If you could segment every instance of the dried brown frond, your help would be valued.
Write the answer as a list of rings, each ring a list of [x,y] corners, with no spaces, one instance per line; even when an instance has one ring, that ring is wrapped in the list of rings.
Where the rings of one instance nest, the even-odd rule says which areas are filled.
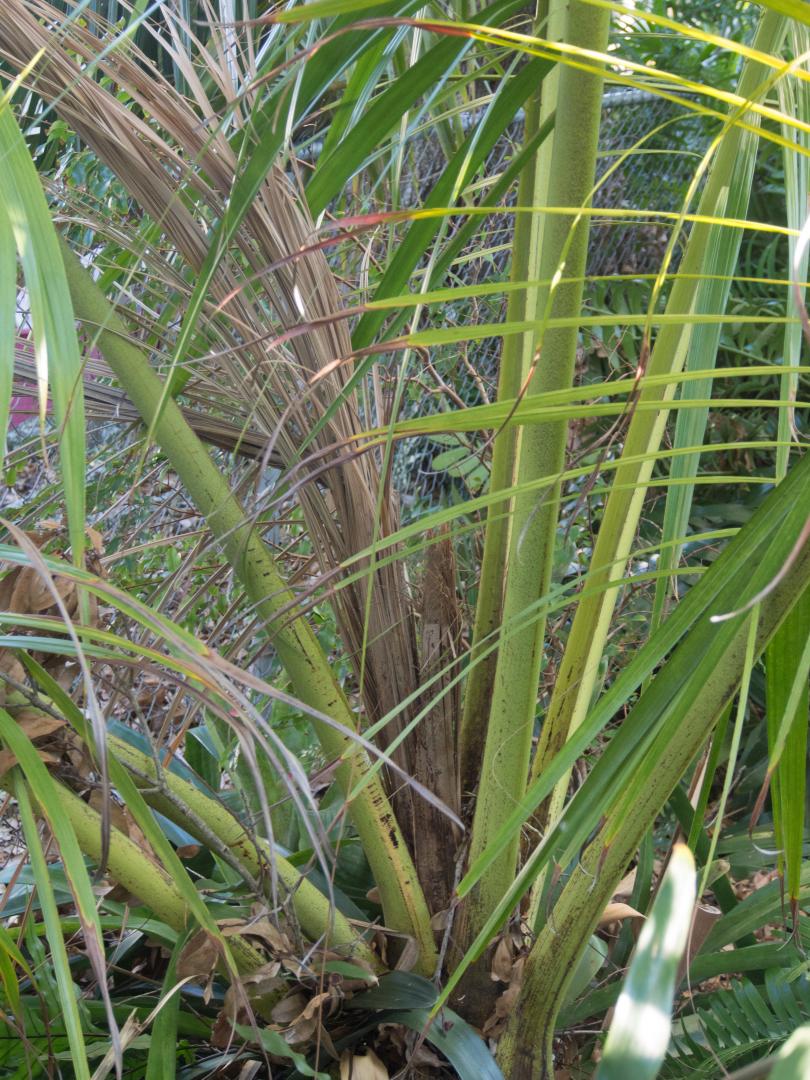
[[[185,42],[195,47],[194,30],[168,15],[171,40],[162,40],[186,80],[190,97],[186,99],[128,41],[98,59],[101,49],[111,43],[111,29],[86,10],[87,25],[65,21],[56,7],[42,0],[7,0],[0,11],[0,54],[13,68],[22,69],[44,50],[28,81],[109,167],[165,236],[164,245],[179,254],[192,277],[200,272],[208,250],[208,228],[223,216],[239,167],[236,153],[198,75],[199,64],[229,106],[228,129],[250,139],[250,80],[253,61],[250,39],[231,28],[214,28],[211,41],[191,59]],[[234,426],[272,444],[280,462],[289,468],[298,461],[303,439],[337,402],[311,449],[323,453],[342,448],[361,427],[355,395],[347,390],[351,344],[340,292],[324,253],[312,245],[313,225],[295,180],[277,163],[270,171],[245,216],[231,249],[222,252],[212,281],[210,302],[223,308],[217,316],[202,316],[196,341],[206,343],[209,334],[225,345],[211,362],[194,347],[196,395],[213,389],[238,417]],[[369,719],[374,720],[397,708],[418,687],[419,671],[411,601],[403,567],[395,562],[337,593],[337,613],[345,645],[362,677],[362,699]],[[297,493],[321,570],[328,573],[350,555],[398,528],[396,499],[373,456],[344,456],[339,466],[322,473],[320,481],[299,486]],[[217,421],[203,435],[220,444],[227,442],[229,421]],[[113,87],[101,85],[82,70],[93,62]],[[122,87],[138,108],[127,107],[112,90]],[[267,342],[296,327],[304,332],[285,335],[284,346]],[[404,768],[413,765],[406,747],[397,757]],[[401,716],[391,727],[400,731],[407,717]]]

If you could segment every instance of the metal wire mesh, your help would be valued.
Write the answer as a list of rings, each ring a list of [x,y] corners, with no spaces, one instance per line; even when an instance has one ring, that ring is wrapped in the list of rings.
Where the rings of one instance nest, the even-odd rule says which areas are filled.
[[[605,95],[594,205],[601,208],[626,210],[650,207],[663,211],[678,211],[710,136],[706,123],[682,106],[647,92],[614,91]],[[422,356],[410,360],[400,416],[418,416],[461,405],[472,406],[495,398],[502,339],[490,338],[478,342],[431,349],[429,360]],[[451,497],[462,488],[474,491],[486,480],[486,462],[473,438],[440,440],[418,438],[400,444],[394,460],[394,479],[403,501],[405,513]],[[669,236],[669,227],[646,219],[596,217],[591,227],[587,270],[589,277],[618,274],[635,275],[654,273],[659,267]],[[515,216],[502,211],[485,218],[456,273],[466,286],[508,278]],[[417,141],[410,151],[402,195],[417,204],[430,190],[446,163],[438,138],[434,132]],[[503,295],[475,299],[457,307],[443,305],[435,317],[445,326],[464,321],[478,323],[503,321],[506,306]],[[498,174],[520,145],[523,124],[520,119],[501,137],[485,166],[486,176]],[[594,283],[586,283],[585,304],[593,300]]]

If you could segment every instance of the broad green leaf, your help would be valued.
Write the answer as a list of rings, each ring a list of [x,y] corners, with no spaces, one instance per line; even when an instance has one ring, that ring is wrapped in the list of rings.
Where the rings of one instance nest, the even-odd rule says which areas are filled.
[[[567,989],[564,1006],[573,1002],[582,995],[604,965],[608,955],[608,942],[596,935],[591,935],[577,965],[577,969]]]
[[[739,941],[769,923],[780,924],[784,917],[784,894],[781,881],[775,880],[763,886],[737,904],[734,909],[724,914],[712,928],[702,950],[707,956]],[[810,896],[810,863],[806,860],[801,868],[800,893],[804,898]],[[780,947],[794,965],[800,958],[798,953],[781,943]]]
[[[60,461],[73,562],[82,566],[85,537],[85,432],[81,357],[73,312],[57,239],[46,199],[35,167],[6,96],[0,100],[0,155],[3,161],[4,181],[0,188],[0,239],[4,248],[0,270],[0,287],[8,290],[10,273],[6,245],[10,226],[23,269],[30,304],[37,371],[40,388],[40,408],[43,421],[48,385],[52,396],[56,421],[59,426]],[[0,390],[0,404],[7,413],[6,390]],[[3,365],[13,365],[13,348],[3,359]],[[0,385],[4,387],[9,380],[7,370]],[[7,318],[0,307],[0,325]],[[2,302],[7,312],[8,297]],[[0,340],[0,346],[8,344],[6,340]],[[7,339],[6,328],[1,331]]]
[[[72,1053],[72,1062],[77,1080],[90,1080],[90,1073],[83,1033],[83,1027],[67,954],[58,910],[49,878],[48,868],[40,840],[27,785],[20,770],[17,769],[11,784],[17,800],[20,818],[29,858],[35,876],[40,903],[51,953],[51,960],[57,983],[62,1012],[62,1017]]]
[[[732,281],[720,278],[724,271],[733,269],[738,259],[741,237],[737,232],[715,230],[710,237],[704,269],[713,277],[700,283],[695,302],[695,313],[722,311],[726,309]],[[678,484],[667,490],[662,537],[664,541],[687,534],[694,489],[692,484]],[[721,329],[720,325],[699,324],[693,328],[685,366],[687,372],[699,369],[712,369],[716,363]],[[747,210],[755,158],[751,153],[742,158],[741,174],[734,177],[735,206],[729,208],[729,187],[722,187],[715,212],[721,216],[729,212],[741,217]],[[700,409],[679,411],[676,418],[674,442],[675,447],[698,446],[703,442],[710,409],[708,405]],[[674,477],[696,477],[701,456],[696,453],[673,460],[670,475]],[[684,382],[679,387],[680,399],[694,398],[711,393],[712,382]],[[656,589],[653,612],[653,625],[657,625],[662,615],[667,589],[672,584],[662,579]],[[677,565],[681,554],[680,547],[674,547],[662,554],[662,566],[666,568]]]
[[[186,935],[181,935],[171,954],[164,977],[159,1010],[152,1026],[145,1076],[145,1080],[174,1080],[176,1075],[177,1055],[172,1051],[177,1042],[178,1019],[180,1008],[180,995],[176,988],[177,978],[176,969],[181,952],[188,939]]]
[[[798,1027],[777,1053],[775,1062],[769,1074],[771,1080],[804,1080],[810,1073],[810,1023]]]
[[[240,1024],[235,1024],[234,1029],[242,1038],[252,1042],[257,1042],[269,1053],[292,1063],[299,1074],[305,1077],[311,1077],[317,1080],[330,1080],[328,1074],[314,1069],[309,1065],[305,1056],[293,1049],[280,1032],[265,1028],[251,1027]]]
[[[757,0],[761,5],[803,23],[810,24],[810,9],[805,0]]]
[[[741,599],[754,595],[781,570],[810,513],[810,490],[803,479],[810,470],[810,457],[805,456],[789,474],[644,647],[636,654],[540,777],[531,786],[503,828],[502,836],[520,827],[599,732],[679,641],[678,651],[668,660],[666,677],[654,679],[623,722],[576,796],[510,885],[465,962],[473,961],[522,894],[552,858],[564,866],[580,849],[604,815],[608,800],[620,793],[629,806],[642,788],[661,783],[661,769],[656,757],[646,755],[656,744],[661,750],[676,737],[684,711],[700,699],[707,680],[738,631],[732,620],[712,625],[707,617],[714,613],[735,610]],[[465,895],[498,852],[497,836],[459,884],[459,894]],[[459,965],[444,992],[449,993],[465,965]]]
[[[270,21],[280,23],[297,23],[334,17],[340,15],[354,14],[365,11],[370,8],[379,9],[379,0],[311,0],[311,2],[290,7],[285,10],[279,10],[273,13]]]
[[[374,985],[378,980],[377,976],[367,970],[347,961],[337,960],[328,960],[323,965],[323,970],[328,973],[334,973],[346,979],[364,981]]]
[[[441,88],[461,56],[470,49],[472,41],[463,37],[441,37],[439,41],[377,97],[365,112],[361,123],[353,129],[352,137],[343,141],[327,159],[318,162],[318,166],[306,189],[306,198],[313,216],[317,218],[333,198],[341,192],[349,179],[363,164],[365,159],[396,126],[404,115],[426,94],[428,102]],[[484,24],[507,18],[518,6],[515,0],[497,0],[493,4],[479,12],[477,18]]]
[[[401,1023],[425,1036],[426,1040],[447,1057],[462,1080],[504,1080],[485,1042],[463,1019],[449,1009],[442,1009],[441,1016],[431,1019],[431,1007],[437,999],[437,990],[430,981],[413,973],[396,971],[381,977],[378,985],[353,997],[346,1005],[351,1009],[380,1013],[379,1022]]]
[[[788,894],[795,919],[803,855],[805,812],[807,736],[810,695],[808,689],[808,668],[810,664],[810,590],[808,588],[778,631],[766,652],[766,701],[771,783],[771,797],[776,838],[780,849],[779,865],[784,867]]]
[[[425,1039],[448,1059],[460,1080],[504,1080],[503,1075],[483,1038],[465,1021],[451,1009],[442,1009],[441,1014],[431,1019],[429,1009],[397,1011],[385,1015],[385,1021],[403,1025],[420,1034],[424,1033]]]
[[[0,198],[0,451],[5,461],[6,451],[6,442],[10,412],[15,352],[17,267],[14,238],[5,203]]]
[[[332,112],[330,123],[323,135],[323,143],[315,165],[316,170],[320,161],[328,158],[337,146],[362,119],[364,112],[375,92],[380,78],[391,63],[401,42],[409,32],[408,27],[400,27],[394,35],[377,37],[356,61],[349,75],[342,97]]]
[[[394,971],[380,977],[378,985],[355,996],[347,1003],[347,1008],[376,1011],[394,1009],[404,1010],[427,1008],[433,1005],[437,997],[436,987],[427,979],[414,973],[401,971]]]
[[[598,1080],[655,1080],[670,1041],[673,998],[678,967],[686,947],[696,893],[695,865],[690,849],[682,844],[675,847],[657,897],[642,930],[618,1001],[597,1072]]]

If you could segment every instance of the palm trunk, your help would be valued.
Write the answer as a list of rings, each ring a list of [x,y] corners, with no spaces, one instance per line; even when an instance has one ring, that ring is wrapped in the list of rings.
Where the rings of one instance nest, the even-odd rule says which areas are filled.
[[[346,796],[362,778],[366,784],[348,808],[379,888],[387,926],[413,937],[418,942],[421,972],[432,973],[435,962],[435,948],[428,910],[412,862],[378,773],[371,773],[369,759],[352,738],[356,720],[307,619],[288,614],[295,599],[278,572],[274,559],[254,528],[246,520],[241,507],[171,396],[164,401],[163,385],[140,350],[129,341],[126,326],[70,249],[63,243],[65,269],[76,315],[96,332],[99,347],[145,423],[152,426],[156,440],[176,470],[189,495],[223,549],[227,559],[246,594],[265,621],[268,634],[298,698],[313,711],[315,732],[328,759],[342,761],[335,776]]]
[[[456,567],[452,539],[447,534],[427,548],[423,588],[421,642],[422,656],[421,677],[424,684],[433,680],[427,693],[438,699],[432,709],[421,721],[413,736],[414,775],[456,813],[460,814],[460,798],[457,745],[457,731],[459,707],[459,685],[455,678],[459,653],[461,620],[456,592]],[[456,854],[459,849],[459,831],[446,814],[424,800],[418,798],[414,803],[415,837],[414,855],[431,912],[435,914],[449,908],[456,873]]]
[[[132,839],[112,827],[107,868],[110,876],[145,904],[153,915],[178,932],[186,930],[190,922],[189,913],[182,896],[170,876],[147,856]],[[100,814],[62,784],[56,783],[55,788],[62,811],[73,828],[82,852],[95,862],[100,859],[102,830]],[[256,971],[266,963],[266,958],[245,939],[235,935],[228,943],[239,974],[247,974]]]
[[[525,790],[534,725],[545,622],[539,618],[533,625],[504,641],[499,652],[471,843],[471,862],[487,848]],[[555,128],[548,184],[549,206],[587,207],[593,186],[602,97],[602,76],[562,65],[559,75]],[[511,530],[503,620],[507,624],[548,591],[556,534],[558,491],[554,485],[539,506],[533,495],[517,496]],[[564,264],[567,277],[582,278],[586,266],[588,220],[553,214],[543,224],[539,280],[551,280]],[[555,476],[563,469],[567,430],[564,421],[523,427],[520,438],[517,469],[519,483]],[[550,33],[573,46],[601,53],[607,48],[609,13],[578,1],[552,0],[550,7]],[[539,340],[536,370],[529,385],[531,394],[570,386],[574,376],[577,327],[547,331]],[[503,892],[504,884],[513,880],[518,861],[518,837],[513,838],[471,894],[465,913],[463,940],[468,943],[475,937]],[[536,299],[537,309],[556,317],[580,314],[583,282],[572,281],[553,290],[541,289]]]
[[[380,968],[379,959],[353,928],[346,917],[332,907],[328,899],[289,862],[271,849],[268,842],[247,832],[238,820],[222,804],[179,776],[167,771],[161,775],[167,789],[165,793],[154,783],[157,779],[155,760],[115,736],[109,736],[109,747],[114,756],[130,771],[146,802],[203,843],[207,843],[209,833],[224,846],[251,877],[259,880],[272,861],[281,884],[289,893],[294,911],[303,932],[312,941],[323,940],[327,947],[361,960],[374,968]]]
[[[693,705],[679,722],[677,738],[668,737],[655,740],[647,752],[646,773],[652,778],[645,785],[617,795],[596,838],[589,846],[581,862],[581,869],[573,872],[555,905],[527,960],[519,999],[500,1044],[498,1056],[504,1074],[512,1080],[536,1080],[553,1076],[552,1040],[556,1018],[576,962],[640,843],[672,791],[702,747],[724,709],[735,695],[742,675],[749,627],[747,619],[737,619],[729,635],[730,641],[708,681],[698,672],[695,677],[700,686]],[[810,547],[806,544],[785,578],[763,603],[757,631],[756,653],[759,657],[810,582]],[[786,559],[796,532],[783,542]],[[801,530],[800,514],[794,514],[793,527]]]
[[[501,624],[505,574],[510,536],[511,502],[491,504],[487,512],[475,618],[460,734],[461,789],[463,796],[470,798],[478,787],[497,661],[497,650],[485,651]],[[534,336],[511,335],[504,340],[498,382],[498,401],[516,400],[530,366]],[[542,222],[540,216],[533,216],[529,227],[515,229],[511,282],[516,284],[536,278],[539,273],[539,244]],[[518,430],[508,426],[498,433],[494,441],[489,489],[492,493],[513,487]],[[544,188],[548,173],[548,147],[551,140],[545,140],[520,175],[517,203],[522,206],[545,204]],[[539,318],[537,289],[519,289],[510,292],[506,317],[509,322]],[[551,93],[551,76],[546,76],[542,98],[540,87],[527,104],[524,137],[525,144],[536,134],[549,110],[540,108]],[[537,27],[543,21],[538,10]]]
[[[617,469],[594,549],[588,581],[588,593],[578,605],[531,771],[535,780],[586,716],[618,593],[607,585],[622,578],[641,514],[647,485],[655,463],[654,452],[659,447],[669,414],[665,404],[674,396],[675,383],[666,387],[643,389],[639,400],[660,402],[659,410],[635,411],[624,443],[623,454],[632,462]],[[711,250],[711,235],[716,226],[696,222],[692,230],[678,278],[673,285],[665,313],[682,316],[686,325],[662,326],[647,364],[646,374],[678,373],[683,368],[690,337],[689,315],[692,311],[707,251]],[[756,135],[737,126],[724,135],[697,211],[711,216],[722,203],[723,191],[733,184],[737,166],[745,170],[745,159],[756,150]],[[782,16],[770,10],[764,14],[753,47],[763,52],[778,52],[787,24]],[[744,66],[737,93],[745,100],[755,97],[770,69],[750,59]],[[537,821],[540,828],[558,816],[567,781],[563,781]],[[730,265],[716,268],[715,273],[733,274],[735,258]],[[631,463],[646,455],[643,464]]]

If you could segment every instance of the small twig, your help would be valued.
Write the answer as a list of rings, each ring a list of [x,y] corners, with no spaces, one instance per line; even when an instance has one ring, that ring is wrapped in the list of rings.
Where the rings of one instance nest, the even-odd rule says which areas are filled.
[[[440,990],[445,958],[449,947],[457,906],[451,901],[447,914],[447,919],[438,954],[437,963],[433,979],[436,985]],[[461,846],[456,861],[452,891],[454,895],[462,876],[462,872],[466,862],[469,840],[467,839]]]
[[[213,833],[204,821],[200,818],[177,796],[173,793],[162,777],[155,784],[152,777],[127,762],[125,767],[134,777],[152,786],[146,786],[141,790],[154,792],[174,806],[193,829],[198,839],[200,839],[249,884],[252,890],[257,893],[261,892],[258,880],[251,875],[223,841]]]

